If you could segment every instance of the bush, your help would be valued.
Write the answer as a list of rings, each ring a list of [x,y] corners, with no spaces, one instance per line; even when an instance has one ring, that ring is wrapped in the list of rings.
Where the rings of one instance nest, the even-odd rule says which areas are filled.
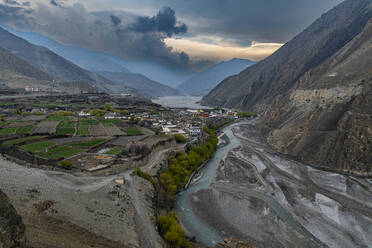
[[[57,114],[59,116],[72,116],[75,114],[73,112],[67,111],[58,111]]]
[[[184,231],[178,222],[178,219],[175,212],[171,211],[164,215],[160,215],[158,218],[158,225],[160,233],[164,238],[167,243],[172,247],[177,248],[184,248],[191,247],[190,243],[189,242],[186,238],[184,232]]]
[[[176,134],[172,135],[175,137],[177,143],[182,143],[186,142],[186,138],[182,135],[180,134]]]
[[[60,163],[60,167],[64,168],[65,169],[71,169],[73,165],[74,164],[70,161],[64,160],[66,161],[61,161]]]
[[[155,189],[156,187],[156,183],[154,179],[148,174],[142,171],[140,167],[136,167],[138,168],[134,171],[134,174],[138,176],[143,178],[148,181],[151,182]]]

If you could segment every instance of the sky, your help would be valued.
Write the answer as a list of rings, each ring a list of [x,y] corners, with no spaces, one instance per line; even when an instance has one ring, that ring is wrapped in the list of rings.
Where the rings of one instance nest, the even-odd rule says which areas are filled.
[[[199,71],[216,62],[233,58],[244,58],[258,61],[270,55],[327,11],[343,0],[0,0],[0,23],[22,31],[37,32],[62,43],[118,55],[130,60],[155,62],[180,71]]]

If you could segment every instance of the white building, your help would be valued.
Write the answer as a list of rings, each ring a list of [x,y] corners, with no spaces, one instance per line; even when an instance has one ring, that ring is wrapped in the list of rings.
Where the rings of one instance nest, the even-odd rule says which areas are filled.
[[[86,117],[92,115],[88,112],[82,111],[78,114],[80,117]]]

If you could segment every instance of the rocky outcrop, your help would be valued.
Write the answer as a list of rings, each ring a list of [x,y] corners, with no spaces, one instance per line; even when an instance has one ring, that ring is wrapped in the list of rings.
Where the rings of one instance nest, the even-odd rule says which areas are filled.
[[[0,248],[26,248],[25,227],[20,216],[16,212],[14,208],[10,203],[8,198],[0,189]]]

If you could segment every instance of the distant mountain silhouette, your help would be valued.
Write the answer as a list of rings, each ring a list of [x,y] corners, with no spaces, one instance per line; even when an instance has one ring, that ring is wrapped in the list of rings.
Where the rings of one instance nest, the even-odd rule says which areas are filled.
[[[235,58],[228,61],[221,62],[217,64],[211,66],[205,70],[199,73],[190,79],[184,82],[176,88],[184,93],[191,95],[205,95],[216,86],[224,79],[229,76],[231,76],[239,73],[243,70],[252,65],[256,63],[249,60],[243,59],[239,59]]]

